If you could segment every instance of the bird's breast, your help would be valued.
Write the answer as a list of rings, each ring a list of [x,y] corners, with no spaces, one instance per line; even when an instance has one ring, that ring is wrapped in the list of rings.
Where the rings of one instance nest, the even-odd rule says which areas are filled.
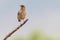
[[[26,15],[26,12],[20,12],[18,16],[18,19],[22,19],[20,20],[25,19]]]

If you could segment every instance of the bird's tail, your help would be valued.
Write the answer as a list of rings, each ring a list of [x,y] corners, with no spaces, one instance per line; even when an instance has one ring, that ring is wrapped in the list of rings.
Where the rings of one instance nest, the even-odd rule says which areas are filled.
[[[21,20],[18,20],[18,22],[21,22]]]

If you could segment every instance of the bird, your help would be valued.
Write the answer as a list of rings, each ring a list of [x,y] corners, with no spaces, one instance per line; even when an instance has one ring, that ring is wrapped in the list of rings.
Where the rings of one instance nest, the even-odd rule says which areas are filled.
[[[18,22],[21,22],[22,19],[23,21],[26,17],[27,13],[26,14],[26,9],[25,5],[20,5],[20,8],[17,15]]]

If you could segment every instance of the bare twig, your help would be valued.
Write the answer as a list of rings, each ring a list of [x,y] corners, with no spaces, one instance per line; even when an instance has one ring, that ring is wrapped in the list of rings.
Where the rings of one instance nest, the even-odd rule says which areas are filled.
[[[6,36],[3,40],[7,40],[8,36],[9,37],[14,33],[21,27],[29,20],[27,19],[15,29]]]

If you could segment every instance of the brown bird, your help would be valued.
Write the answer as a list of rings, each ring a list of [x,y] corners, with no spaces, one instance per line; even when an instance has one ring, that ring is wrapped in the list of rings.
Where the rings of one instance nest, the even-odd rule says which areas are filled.
[[[24,5],[21,5],[19,10],[18,12],[18,16],[17,17],[19,23],[20,21],[25,19],[26,17],[26,9]]]

